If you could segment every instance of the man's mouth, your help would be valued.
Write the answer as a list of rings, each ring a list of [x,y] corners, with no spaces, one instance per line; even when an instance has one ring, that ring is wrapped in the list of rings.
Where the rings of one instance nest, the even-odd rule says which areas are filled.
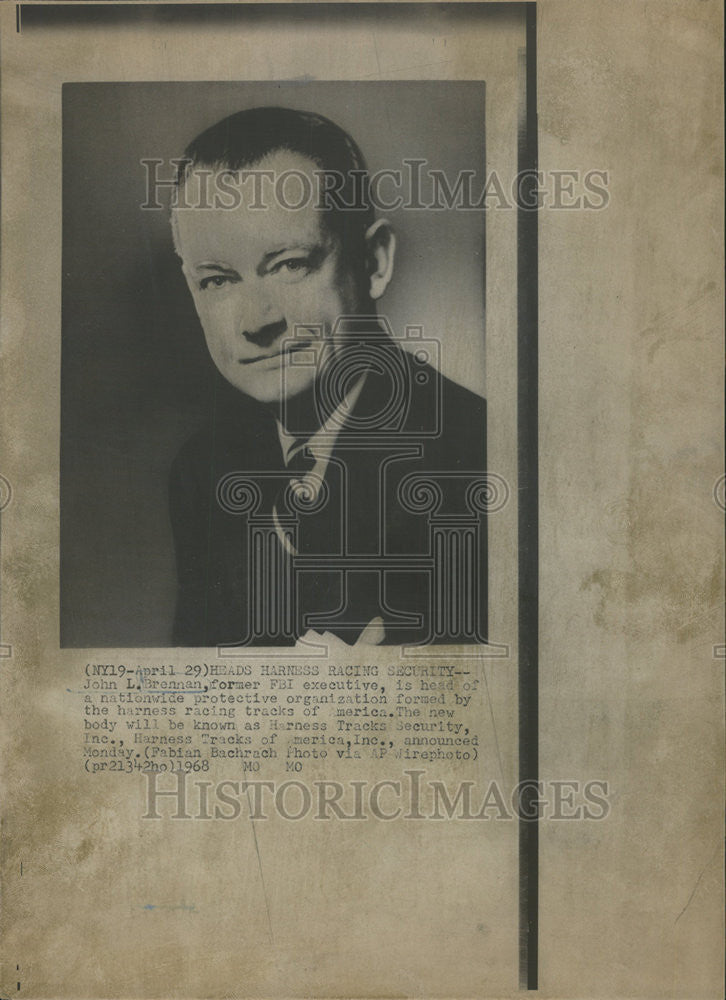
[[[244,365],[250,365],[282,357],[309,348],[313,343],[313,339],[306,341],[301,341],[288,345],[281,349],[272,353],[263,354],[248,358],[242,358],[238,359],[238,363]]]

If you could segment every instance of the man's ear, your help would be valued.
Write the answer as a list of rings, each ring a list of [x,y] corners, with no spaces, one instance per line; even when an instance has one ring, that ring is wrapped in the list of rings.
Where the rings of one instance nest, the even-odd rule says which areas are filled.
[[[396,243],[396,238],[390,223],[385,219],[380,219],[371,225],[366,232],[365,237],[369,267],[369,294],[372,300],[378,300],[385,291],[392,277]]]

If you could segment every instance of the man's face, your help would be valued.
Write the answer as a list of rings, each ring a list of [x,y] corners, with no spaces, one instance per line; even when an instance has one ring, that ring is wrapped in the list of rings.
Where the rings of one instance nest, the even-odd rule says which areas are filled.
[[[324,228],[322,215],[312,202],[292,211],[278,204],[269,185],[264,209],[251,209],[245,204],[234,209],[193,209],[176,211],[178,249],[183,259],[183,268],[211,355],[219,371],[235,388],[265,404],[298,395],[311,387],[324,353],[330,349],[325,341],[338,317],[358,311],[353,278],[343,267],[336,244]],[[264,158],[253,169],[274,171],[275,175],[287,170],[306,171],[314,188],[313,162],[298,154],[280,150]],[[291,364],[293,353],[304,348],[306,364]],[[290,182],[290,198],[297,197]]]

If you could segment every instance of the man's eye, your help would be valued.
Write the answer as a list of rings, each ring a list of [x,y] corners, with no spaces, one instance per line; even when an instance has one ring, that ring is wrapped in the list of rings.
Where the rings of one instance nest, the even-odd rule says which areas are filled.
[[[201,290],[205,290],[209,288],[221,288],[230,281],[229,277],[225,275],[212,275],[204,278],[200,281],[199,286]]]
[[[271,269],[271,273],[280,275],[283,280],[296,280],[306,275],[311,270],[310,261],[307,257],[302,258],[293,258],[285,259],[276,263]]]

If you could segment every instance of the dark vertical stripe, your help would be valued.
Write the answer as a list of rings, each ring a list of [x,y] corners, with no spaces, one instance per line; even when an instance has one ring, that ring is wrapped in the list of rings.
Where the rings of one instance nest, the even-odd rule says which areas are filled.
[[[522,66],[524,90],[521,103],[518,142],[519,198],[517,227],[518,289],[517,353],[518,381],[517,417],[518,423],[518,482],[519,662],[519,779],[520,783],[519,866],[520,988],[531,990],[538,989],[538,822],[523,817],[536,814],[538,770],[538,497],[538,212],[528,206],[536,204],[537,191],[536,34],[536,3],[528,3],[526,11],[526,54]]]

